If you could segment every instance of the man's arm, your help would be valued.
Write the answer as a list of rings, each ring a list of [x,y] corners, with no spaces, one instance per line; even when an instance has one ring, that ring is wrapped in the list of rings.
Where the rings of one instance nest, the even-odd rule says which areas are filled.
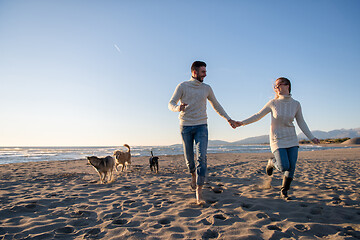
[[[169,110],[174,111],[172,112],[177,112],[184,111],[185,107],[188,104],[182,103],[181,105],[177,105],[182,95],[182,89],[180,83],[176,88],[174,92],[172,97],[169,102],[168,105]]]
[[[212,106],[218,114],[227,120],[231,127],[235,129],[236,127],[236,122],[230,118],[221,105],[217,100],[211,87],[209,85],[209,92],[208,99]]]

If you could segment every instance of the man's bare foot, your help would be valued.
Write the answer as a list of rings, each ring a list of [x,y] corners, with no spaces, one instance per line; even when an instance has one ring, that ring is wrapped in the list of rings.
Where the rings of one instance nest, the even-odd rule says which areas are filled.
[[[205,202],[203,198],[202,191],[202,187],[204,186],[197,185],[196,191],[196,195],[197,203],[198,205],[202,205],[206,203]]]
[[[191,187],[194,191],[196,188],[196,174],[194,173],[192,173],[191,186]]]

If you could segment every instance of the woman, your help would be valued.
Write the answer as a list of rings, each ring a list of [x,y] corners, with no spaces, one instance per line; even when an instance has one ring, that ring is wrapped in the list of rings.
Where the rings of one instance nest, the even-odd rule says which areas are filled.
[[[291,97],[291,82],[286,78],[282,77],[275,80],[274,90],[276,94],[275,99],[270,100],[258,113],[243,121],[237,122],[236,126],[248,125],[259,120],[269,113],[271,113],[270,142],[270,148],[275,157],[276,158],[269,159],[266,169],[268,176],[272,175],[273,169],[275,167],[284,174],[280,195],[284,199],[289,200],[288,191],[294,175],[296,163],[298,156],[298,149],[299,145],[293,121],[295,117],[298,125],[302,131],[313,143],[318,144],[320,141],[312,135],[303,117],[300,103]]]

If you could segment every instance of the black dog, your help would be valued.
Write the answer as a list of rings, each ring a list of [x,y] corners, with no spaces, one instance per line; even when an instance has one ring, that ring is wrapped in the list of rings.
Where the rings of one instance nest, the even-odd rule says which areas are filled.
[[[149,158],[150,167],[151,171],[155,171],[157,174],[159,170],[158,162],[159,158],[155,156],[154,158],[153,153],[151,150],[151,155],[153,156]]]

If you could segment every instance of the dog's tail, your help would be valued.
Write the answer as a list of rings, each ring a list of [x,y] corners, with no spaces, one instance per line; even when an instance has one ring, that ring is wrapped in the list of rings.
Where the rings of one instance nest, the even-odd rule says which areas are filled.
[[[122,145],[124,146],[129,149],[128,150],[127,152],[130,152],[130,146],[127,144]]]
[[[153,158],[153,152],[151,150],[151,154]]]

